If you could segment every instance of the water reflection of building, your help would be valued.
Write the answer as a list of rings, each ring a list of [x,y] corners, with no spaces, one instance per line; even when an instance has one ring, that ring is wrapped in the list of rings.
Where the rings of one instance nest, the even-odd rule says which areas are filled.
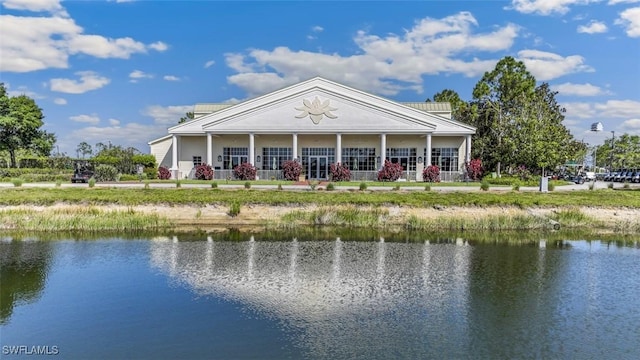
[[[465,330],[470,247],[461,241],[457,246],[440,246],[427,243],[388,243],[381,239],[377,243],[343,241],[309,242],[303,241],[275,242],[257,241],[253,237],[248,242],[217,242],[211,241],[179,242],[177,238],[156,239],[151,246],[151,262],[171,277],[187,285],[200,294],[208,294],[234,301],[250,308],[265,316],[275,317],[290,327],[304,332],[302,345],[316,355],[351,357],[354,344],[358,344],[359,354],[369,353],[374,357],[380,357],[391,342],[397,357],[418,357],[442,347],[456,348],[459,344],[446,344],[461,338]],[[432,332],[435,338],[448,331],[455,331],[458,335],[449,339],[441,339],[437,346],[425,348],[426,344],[416,346],[415,342]],[[397,354],[398,343],[406,342],[406,354]]]

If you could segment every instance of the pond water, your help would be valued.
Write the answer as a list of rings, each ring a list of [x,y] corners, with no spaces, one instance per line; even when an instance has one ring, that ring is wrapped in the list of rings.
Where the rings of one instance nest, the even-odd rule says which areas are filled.
[[[637,242],[625,245],[596,241],[542,241],[524,245],[475,242],[460,238],[435,241],[394,242],[382,238],[371,241],[351,241],[345,238],[328,241],[266,240],[257,234],[242,241],[224,241],[214,235],[125,239],[119,237],[88,240],[42,240],[5,238],[0,244],[0,339],[3,359],[19,354],[57,354],[65,358],[111,359],[116,358],[269,358],[378,359],[401,358],[595,358],[640,359],[640,247]]]

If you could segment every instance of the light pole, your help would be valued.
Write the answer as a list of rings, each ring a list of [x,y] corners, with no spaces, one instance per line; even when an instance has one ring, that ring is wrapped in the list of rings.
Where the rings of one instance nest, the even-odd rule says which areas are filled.
[[[596,133],[599,132],[603,131],[603,126],[601,122],[596,122],[591,125],[591,131]],[[593,162],[594,172],[598,173],[597,172],[597,164],[596,159],[597,151],[598,147],[596,146],[594,149]]]
[[[613,161],[615,146],[615,131],[611,131],[612,135],[612,139],[610,157],[610,173],[613,169]]]

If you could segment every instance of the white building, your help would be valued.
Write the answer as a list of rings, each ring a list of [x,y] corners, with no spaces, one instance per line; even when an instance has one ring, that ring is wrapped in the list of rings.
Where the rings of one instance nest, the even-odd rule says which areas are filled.
[[[171,169],[174,178],[192,178],[195,166],[206,163],[215,168],[215,178],[224,179],[231,176],[232,168],[247,161],[257,167],[259,179],[281,178],[280,166],[284,161],[296,159],[302,163],[308,179],[328,179],[330,163],[342,163],[350,168],[353,180],[374,179],[386,159],[402,164],[405,180],[420,180],[425,164],[439,165],[442,180],[454,180],[462,176],[465,162],[470,160],[471,137],[475,132],[475,127],[452,120],[450,104],[429,102],[400,103],[317,77],[237,104],[196,104],[194,110],[194,119],[168,129],[168,135],[149,142],[151,154],[155,155],[158,164]]]

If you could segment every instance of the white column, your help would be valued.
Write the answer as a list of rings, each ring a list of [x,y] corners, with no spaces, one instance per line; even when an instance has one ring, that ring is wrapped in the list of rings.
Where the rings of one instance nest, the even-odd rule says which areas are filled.
[[[206,135],[207,139],[207,157],[206,157],[208,165],[213,166],[213,162],[212,143],[212,134],[208,132],[207,133]]]
[[[172,135],[172,166],[170,170],[171,170],[173,179],[177,179],[178,175],[178,139],[177,135]]]
[[[254,135],[253,133],[249,133],[249,163],[252,165],[256,164],[255,163],[255,142]]]
[[[468,163],[471,159],[470,160],[471,154],[471,135],[467,135],[466,137],[465,146],[465,162]]]
[[[341,152],[342,154],[342,149],[341,134],[337,133],[339,134],[336,134],[336,163],[342,163]]]
[[[293,159],[297,159],[298,157],[298,138],[297,133],[293,133],[292,136],[292,151]]]
[[[432,138],[431,132],[426,135],[426,149],[425,168],[433,163],[432,162],[432,140],[431,142]]]
[[[381,168],[383,167],[385,162],[386,156],[386,134],[384,133],[380,135],[381,142],[380,143],[381,151],[380,158],[381,160],[379,166]]]

